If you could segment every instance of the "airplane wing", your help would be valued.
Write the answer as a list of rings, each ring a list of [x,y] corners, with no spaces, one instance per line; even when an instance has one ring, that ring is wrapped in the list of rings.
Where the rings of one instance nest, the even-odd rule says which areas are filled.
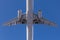
[[[18,24],[18,18],[17,17],[3,24],[4,25],[9,26]]]
[[[56,26],[56,23],[54,23],[44,18],[39,19],[41,20],[41,24],[47,24],[52,26]]]

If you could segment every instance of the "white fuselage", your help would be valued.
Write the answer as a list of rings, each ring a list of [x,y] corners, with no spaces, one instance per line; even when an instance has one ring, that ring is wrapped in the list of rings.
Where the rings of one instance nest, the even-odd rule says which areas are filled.
[[[34,0],[26,0],[26,11],[33,11],[34,9]]]
[[[27,32],[26,35],[26,40],[33,40],[33,9],[34,3],[33,5],[34,1],[35,0],[26,0],[26,17],[27,21],[26,32]]]

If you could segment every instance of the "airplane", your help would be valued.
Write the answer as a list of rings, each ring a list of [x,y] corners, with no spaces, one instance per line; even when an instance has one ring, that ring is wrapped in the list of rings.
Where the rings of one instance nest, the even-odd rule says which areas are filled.
[[[23,15],[22,10],[18,10],[18,14],[17,17],[16,17],[9,21],[3,24],[5,25],[12,26],[10,25],[22,24],[27,24],[26,14],[24,14]],[[39,9],[37,14],[34,14],[33,12],[33,17],[32,15],[33,19],[33,24],[45,24],[53,26],[56,26],[56,23],[54,23],[46,19],[42,16],[42,11],[40,10]]]
[[[26,12],[25,13],[27,14],[23,14],[22,11],[23,10],[18,10],[18,14],[17,17],[14,18],[9,21],[4,23],[3,25],[10,26],[18,24],[27,24],[26,29],[26,40],[33,40],[33,24],[45,24],[53,26],[56,26],[56,23],[50,21],[46,19],[42,16],[42,10],[38,10],[38,11],[35,15],[34,11],[33,13],[34,9],[33,11],[34,7],[34,0],[26,0]]]

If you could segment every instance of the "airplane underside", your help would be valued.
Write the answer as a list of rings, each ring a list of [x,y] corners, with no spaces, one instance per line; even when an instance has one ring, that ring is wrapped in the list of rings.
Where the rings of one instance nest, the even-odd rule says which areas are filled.
[[[37,14],[33,14],[33,24],[37,24],[41,23],[41,21],[38,17]],[[25,13],[23,16],[22,14],[22,16],[18,22],[20,22],[22,24],[27,24],[26,15]]]
[[[18,17],[15,18],[3,24],[6,25],[10,25],[8,26],[19,24],[27,24],[26,14],[25,14],[21,15],[21,16],[18,21]],[[43,17],[40,17],[39,19],[38,15],[33,13],[33,19],[32,23],[35,24],[43,24],[54,25],[52,26],[56,25],[56,24],[48,20]]]
[[[16,17],[9,21],[3,24],[3,25],[10,26],[20,24],[27,24],[26,27],[26,40],[33,40],[33,24],[45,24],[53,26],[57,26],[56,25],[55,23],[50,21],[46,19],[42,16],[42,11],[40,10],[39,9],[37,14],[36,14],[32,11],[34,11],[34,0],[26,0],[26,11],[24,15],[22,11],[23,10],[18,10],[18,14],[17,17]]]

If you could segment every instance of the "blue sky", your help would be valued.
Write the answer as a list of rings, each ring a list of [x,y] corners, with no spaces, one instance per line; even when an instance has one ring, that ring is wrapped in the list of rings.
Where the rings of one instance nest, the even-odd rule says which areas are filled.
[[[60,24],[59,26],[60,22],[60,0],[34,0],[34,12],[38,13],[36,12],[40,9],[41,9],[43,13],[43,17],[44,17],[49,20],[55,22],[57,24],[59,25],[56,27],[45,25],[40,25],[42,24],[38,25],[33,25],[34,27],[34,40],[60,40]],[[20,9],[23,11],[23,14],[26,10],[26,0],[0,0],[0,40],[26,40],[26,25],[23,25],[19,24],[21,25],[12,26],[8,27],[10,26],[3,26],[2,24],[5,22],[10,20],[11,19],[16,17],[17,15],[17,10]]]

